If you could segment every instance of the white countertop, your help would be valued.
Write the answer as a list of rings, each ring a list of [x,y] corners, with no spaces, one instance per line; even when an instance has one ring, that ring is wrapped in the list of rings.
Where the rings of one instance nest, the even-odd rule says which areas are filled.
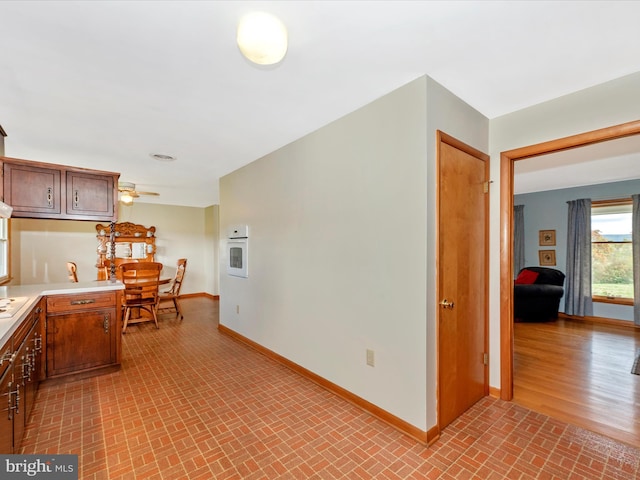
[[[0,298],[27,298],[11,318],[0,318],[0,348],[4,345],[37,302],[44,296],[67,294],[75,294],[106,291],[113,290],[124,290],[124,285],[119,281],[95,281],[72,283],[65,283],[30,285],[8,286],[0,287]]]

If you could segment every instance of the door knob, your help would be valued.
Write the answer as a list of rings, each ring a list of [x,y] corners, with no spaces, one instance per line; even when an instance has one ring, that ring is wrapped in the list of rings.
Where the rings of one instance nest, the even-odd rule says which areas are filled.
[[[439,304],[443,307],[445,308],[452,309],[454,308],[454,302],[450,302],[446,300],[448,299],[443,299]]]

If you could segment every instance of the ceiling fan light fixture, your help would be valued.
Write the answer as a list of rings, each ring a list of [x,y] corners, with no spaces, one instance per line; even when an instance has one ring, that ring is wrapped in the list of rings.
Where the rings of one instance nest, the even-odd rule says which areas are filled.
[[[253,12],[244,16],[240,21],[237,31],[237,43],[241,52],[248,60],[259,65],[272,65],[281,61],[287,53],[288,43],[288,37],[286,28],[282,22],[276,17],[270,14],[263,12]]]
[[[120,200],[123,204],[130,205],[133,203],[133,199],[137,198],[141,195],[159,196],[159,193],[156,192],[136,190],[136,186],[133,182],[128,182],[118,181],[118,190],[120,193]]]

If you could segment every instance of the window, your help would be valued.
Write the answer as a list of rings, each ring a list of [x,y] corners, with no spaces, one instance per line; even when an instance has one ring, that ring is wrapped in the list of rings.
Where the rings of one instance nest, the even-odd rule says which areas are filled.
[[[8,219],[4,218],[0,218],[0,284],[5,283],[9,280],[9,223]]]
[[[592,202],[591,220],[592,238],[592,295],[594,300],[628,304],[633,301],[633,265],[632,242],[632,204],[631,199]]]

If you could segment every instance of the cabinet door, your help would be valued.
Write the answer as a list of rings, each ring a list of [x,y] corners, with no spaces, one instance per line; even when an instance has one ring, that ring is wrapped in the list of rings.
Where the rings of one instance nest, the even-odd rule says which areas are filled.
[[[28,419],[35,400],[35,395],[37,388],[39,379],[40,359],[40,349],[38,348],[39,324],[37,320],[36,321],[24,342],[24,360],[20,359],[14,368],[14,374],[16,381],[21,384],[22,398],[22,409],[24,413],[24,418],[25,424]]]
[[[114,176],[74,172],[68,171],[66,175],[67,196],[66,211],[67,215],[80,219],[85,216],[90,217],[112,217],[114,214]]]
[[[46,378],[46,364],[44,360],[46,354],[45,350],[46,346],[45,337],[45,320],[46,298],[42,298],[37,306],[33,309],[34,323],[37,325],[34,337],[35,359],[35,370],[34,374],[36,383],[38,383]]]
[[[4,163],[4,201],[13,207],[13,217],[23,217],[27,216],[35,218],[41,217],[46,218],[52,215],[60,215],[62,206],[61,197],[61,170],[17,164]]]
[[[13,426],[14,445],[17,449],[22,440],[26,424],[27,396],[31,397],[29,401],[32,401],[33,392],[27,393],[27,388],[31,388],[29,379],[31,374],[30,351],[28,347],[28,341],[29,337],[27,337],[18,350],[14,362],[14,372],[13,370],[15,393],[13,399],[15,404]]]
[[[115,308],[92,311],[82,311],[66,314],[47,316],[46,345],[47,377],[85,370],[117,363],[117,346],[116,339],[118,334],[116,322],[117,317]]]
[[[10,367],[0,378],[0,454],[9,454],[13,453],[13,410],[9,408],[13,403],[12,385],[13,375],[13,371]]]

